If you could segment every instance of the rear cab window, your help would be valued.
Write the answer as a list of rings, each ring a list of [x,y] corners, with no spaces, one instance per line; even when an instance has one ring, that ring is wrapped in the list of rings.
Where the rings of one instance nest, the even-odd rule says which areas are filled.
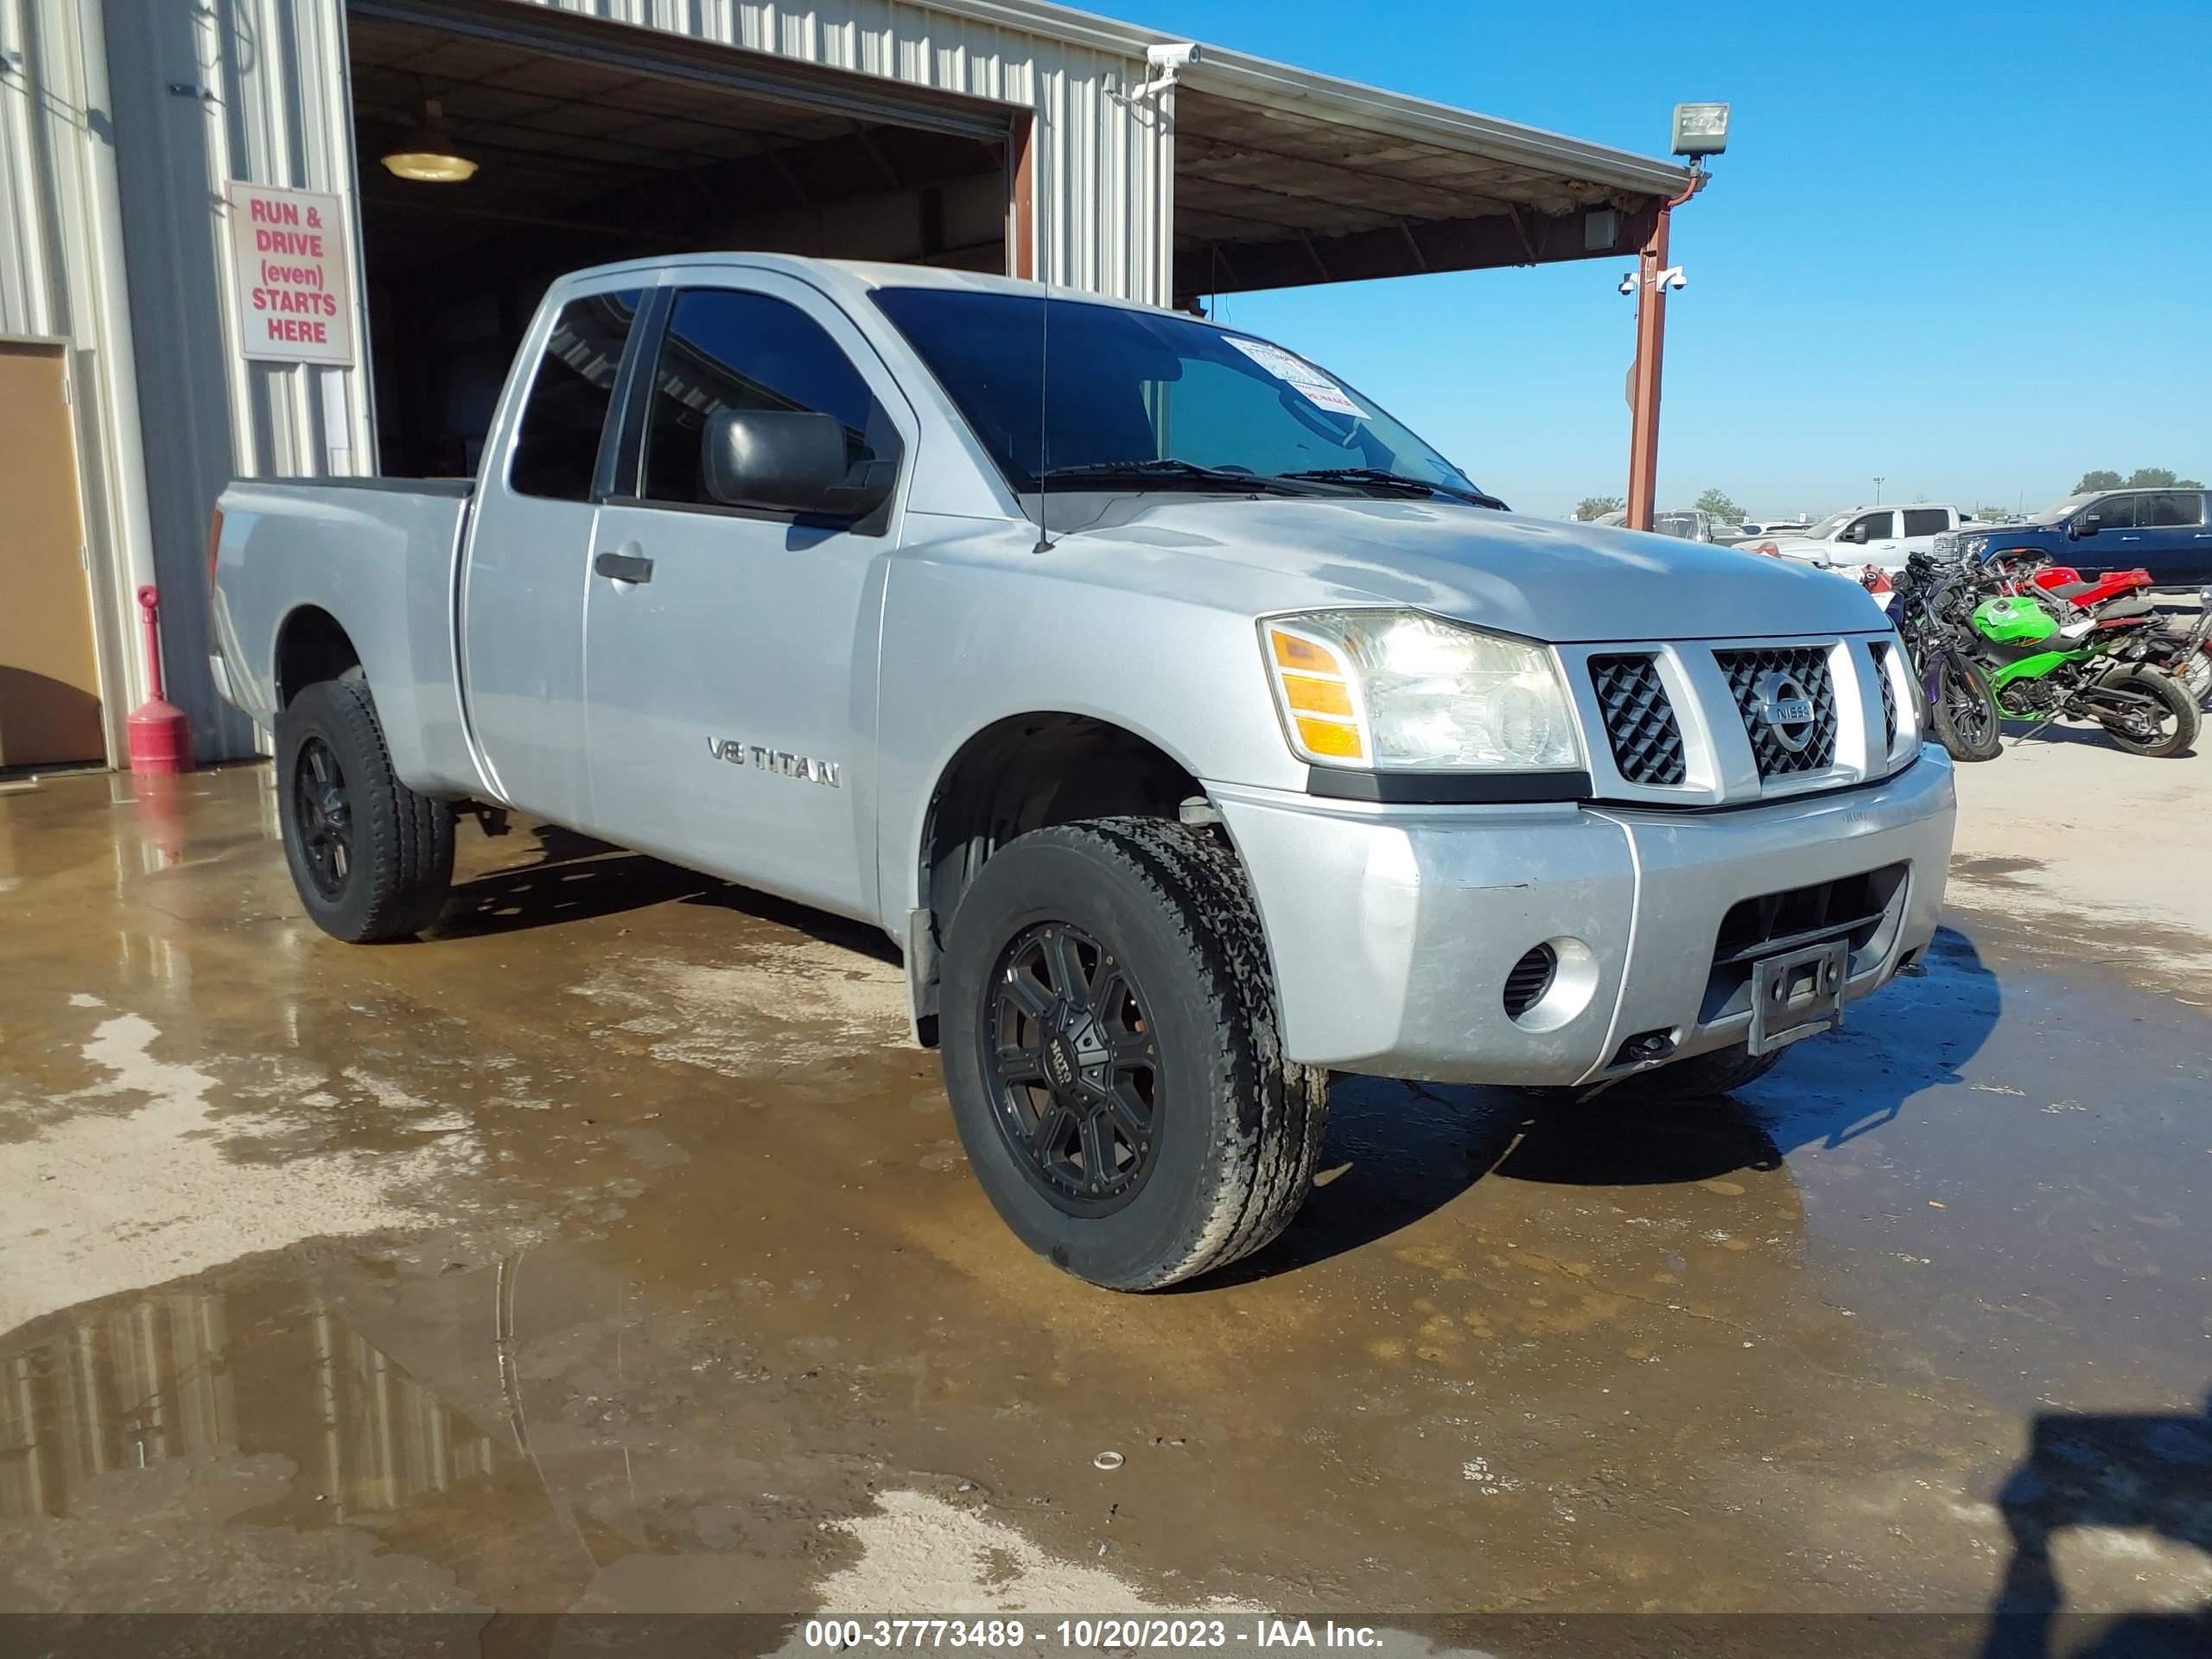
[[[582,296],[563,306],[538,362],[520,416],[508,468],[508,487],[519,494],[582,503],[591,499],[621,360],[639,311],[643,291],[633,289]]]
[[[1904,510],[1902,514],[1904,536],[1908,537],[1934,536],[1951,529],[1954,524],[1953,513],[1946,508]]]
[[[2139,524],[2145,528],[2169,528],[2197,526],[2204,522],[2204,494],[2200,491],[2157,493],[2142,498],[2139,515]]]

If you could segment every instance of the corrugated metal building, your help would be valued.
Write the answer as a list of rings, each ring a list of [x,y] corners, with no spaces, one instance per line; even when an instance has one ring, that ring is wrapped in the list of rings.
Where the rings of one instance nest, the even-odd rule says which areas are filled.
[[[124,715],[146,692],[132,591],[158,584],[171,697],[188,710],[201,760],[251,753],[256,734],[215,698],[205,667],[204,562],[207,508],[231,475],[463,471],[537,291],[558,270],[671,247],[734,246],[967,264],[1164,304],[1234,290],[1615,254],[1637,248],[1688,175],[1678,167],[1209,48],[1173,74],[1148,56],[1170,36],[1028,0],[0,0],[0,348],[58,362],[73,463],[99,726],[111,761],[124,755]],[[249,358],[232,217],[238,182],[322,193],[337,200],[334,253],[347,307],[346,359],[334,366]],[[410,183],[377,164],[426,123],[482,165],[465,186]]]

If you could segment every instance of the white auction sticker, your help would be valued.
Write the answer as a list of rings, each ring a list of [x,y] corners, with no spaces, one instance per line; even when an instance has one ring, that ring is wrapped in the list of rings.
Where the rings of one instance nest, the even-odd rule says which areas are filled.
[[[1288,384],[1317,407],[1357,419],[1368,419],[1367,412],[1346,394],[1342,387],[1309,363],[1290,353],[1267,342],[1230,336],[1227,342],[1264,370]]]

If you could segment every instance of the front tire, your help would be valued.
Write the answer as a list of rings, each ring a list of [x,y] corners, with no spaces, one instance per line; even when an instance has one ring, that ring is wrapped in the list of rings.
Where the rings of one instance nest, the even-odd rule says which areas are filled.
[[[1998,705],[1987,681],[1979,666],[1961,654],[1948,653],[1938,662],[1936,696],[1930,711],[1930,727],[1941,745],[1958,761],[1982,761],[1996,758],[2002,751],[2003,732]]]
[[[2149,734],[2137,734],[2117,724],[2106,722],[2105,728],[2116,745],[2129,753],[2152,758],[2172,758],[2188,753],[2200,733],[2201,717],[2196,700],[2183,685],[2157,669],[2141,665],[2113,677],[2106,683],[2148,696],[2158,706]]]
[[[1156,1289],[1241,1259],[1278,1236],[1310,1190],[1325,1119],[1328,1074],[1282,1061],[1272,977],[1256,913],[1240,867],[1225,847],[1200,830],[1160,820],[1117,817],[1039,830],[1011,842],[986,863],[963,896],[946,938],[940,1001],[945,1077],[957,1131],[987,1196],[1022,1243],[1074,1275],[1113,1290]]]
[[[308,684],[278,714],[276,746],[280,817],[286,857],[296,891],[311,919],[327,934],[352,944],[388,940],[416,934],[436,920],[449,887],[455,846],[451,807],[414,793],[396,777],[365,680],[356,676]]]

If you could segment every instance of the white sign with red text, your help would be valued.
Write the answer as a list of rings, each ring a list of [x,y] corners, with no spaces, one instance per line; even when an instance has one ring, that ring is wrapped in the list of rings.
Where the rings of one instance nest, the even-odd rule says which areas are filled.
[[[232,181],[227,188],[242,354],[248,359],[346,366],[354,363],[347,224],[340,197]]]

